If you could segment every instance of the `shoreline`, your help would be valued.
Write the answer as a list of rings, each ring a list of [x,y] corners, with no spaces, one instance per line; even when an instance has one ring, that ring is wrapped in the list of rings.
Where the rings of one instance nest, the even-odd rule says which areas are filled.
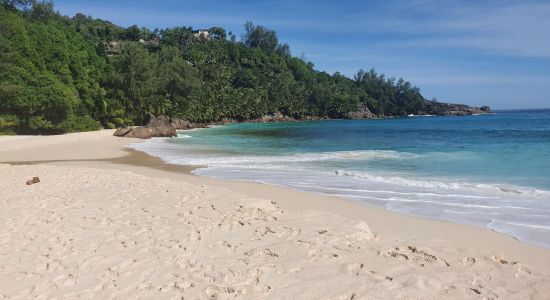
[[[260,279],[264,281],[287,274],[286,264],[301,266],[304,272],[321,263],[331,270],[340,270],[345,262],[360,259],[375,268],[368,277],[358,277],[365,288],[362,295],[372,295],[368,287],[373,275],[384,270],[393,278],[388,284],[399,284],[403,287],[383,288],[378,295],[404,296],[410,293],[427,297],[454,295],[463,298],[484,296],[491,297],[493,292],[502,295],[515,295],[504,291],[503,286],[515,286],[519,283],[533,286],[538,296],[550,294],[550,249],[531,245],[490,229],[406,215],[336,197],[294,190],[289,188],[259,183],[206,178],[190,174],[194,167],[167,164],[160,159],[136,150],[125,148],[129,144],[143,141],[112,137],[112,131],[58,136],[53,138],[43,137],[0,138],[0,171],[34,177],[33,169],[47,177],[35,187],[62,191],[70,187],[48,186],[58,176],[73,176],[79,183],[73,188],[77,194],[86,194],[85,179],[90,182],[103,181],[95,188],[109,199],[114,195],[139,199],[142,206],[158,198],[170,202],[187,193],[205,206],[220,207],[239,201],[243,207],[256,205],[261,198],[272,204],[262,204],[252,220],[264,220],[263,206],[267,205],[283,221],[269,221],[269,228],[275,232],[300,225],[302,229],[302,240],[310,240],[315,247],[301,256],[300,239],[291,241],[299,243],[290,247],[291,236],[282,235],[283,241],[272,235],[269,248],[280,257],[286,257],[283,253],[294,253],[290,262],[273,264],[277,272]],[[196,257],[204,264],[214,256],[223,260],[213,267],[223,270],[228,264],[235,268],[235,258],[225,257],[236,251],[215,250],[214,244],[202,244],[217,236],[215,231],[203,237],[204,242],[188,241],[186,247],[200,252],[213,251],[205,258]],[[303,283],[319,293],[327,289],[347,291],[353,282],[346,278],[346,272],[330,275],[325,271],[313,270],[322,286]],[[254,238],[239,235],[234,231],[246,224],[248,217],[236,223],[238,227],[225,234],[224,238],[247,249],[256,243]],[[338,251],[338,260],[322,260],[311,252],[317,247],[323,252]],[[126,224],[129,210],[118,211],[114,202],[112,218],[121,218],[121,224]],[[13,201],[18,201],[24,191],[30,191],[29,187],[8,187],[7,192],[14,190]],[[414,278],[442,282],[424,291],[426,283],[407,283]],[[292,278],[270,284],[278,293],[270,296],[284,295],[278,287],[287,285]],[[366,250],[337,250],[351,241]],[[311,231],[318,235],[327,231],[336,233],[320,240],[306,234]],[[255,253],[255,259],[271,265],[274,259]],[[366,228],[359,239],[358,233],[349,234],[353,228]],[[450,283],[461,288],[451,291],[442,289]],[[107,187],[111,184],[121,186],[121,192]],[[173,222],[169,214],[174,209],[169,209],[162,215]],[[297,291],[289,289],[286,295],[299,295]],[[205,225],[199,232],[209,232],[209,226]],[[129,184],[133,187],[127,192],[122,187]],[[11,278],[0,270],[0,278]],[[164,189],[173,196],[166,198],[163,194]],[[152,232],[150,237],[159,238],[159,233]],[[0,285],[0,294],[9,287]],[[491,294],[480,287],[491,287]],[[495,279],[480,280],[485,275]],[[107,253],[121,251],[109,248]],[[119,258],[128,260],[128,253]],[[169,189],[182,190],[174,194]],[[334,280],[328,285],[327,276]],[[128,232],[121,236],[134,236]],[[150,207],[164,205],[160,202]],[[377,249],[373,254],[368,248]],[[87,215],[93,212],[84,209]]]
[[[194,175],[192,171],[200,167],[194,166],[169,164],[159,158],[138,150],[127,148],[128,155],[117,158],[101,160],[115,167],[123,165],[122,169],[144,175],[154,175],[165,176],[172,179],[182,179],[190,183],[221,187],[255,197],[267,199],[279,203],[283,208],[297,210],[305,210],[312,209],[335,214],[344,217],[367,222],[375,234],[395,238],[396,241],[404,241],[428,239],[437,239],[444,240],[462,248],[472,247],[472,243],[476,244],[476,248],[482,248],[491,252],[497,252],[507,248],[512,252],[519,251],[523,252],[525,247],[545,254],[544,268],[550,268],[550,249],[525,242],[514,237],[494,230],[473,225],[459,223],[406,214],[372,206],[336,196],[325,195],[320,193],[303,191],[284,186],[240,180],[219,179]],[[529,261],[531,265],[541,262],[537,259],[532,259],[532,253],[525,255],[518,253],[517,256],[506,255],[510,260]],[[466,235],[448,236],[448,232],[453,231],[456,225],[466,231]],[[71,165],[71,161],[60,161],[52,164],[61,165]],[[389,222],[395,226],[388,226]],[[295,200],[288,201],[291,198]]]
[[[0,161],[0,164],[5,163],[17,165],[36,164],[49,164],[61,166],[79,166],[109,168],[135,172],[142,175],[164,177],[202,185],[205,184],[228,189],[252,196],[271,200],[275,200],[288,209],[313,209],[331,213],[350,218],[367,221],[373,227],[373,231],[382,235],[396,238],[396,240],[419,239],[435,238],[445,240],[461,247],[468,248],[474,243],[488,251],[499,251],[506,248],[516,253],[508,257],[512,259],[541,263],[538,259],[532,260],[532,253],[525,255],[521,254],[522,247],[529,248],[543,255],[544,259],[544,266],[550,268],[550,249],[541,246],[530,244],[509,235],[487,228],[401,213],[377,207],[336,196],[325,195],[320,193],[302,191],[289,187],[256,182],[210,178],[192,174],[192,171],[201,166],[178,165],[167,163],[159,158],[128,147],[129,144],[140,143],[145,140],[112,137],[119,140],[115,157],[99,158],[104,154],[95,155],[90,158],[28,161]],[[447,233],[453,230],[455,226],[467,231],[466,235],[453,236],[449,237]],[[299,199],[298,201],[285,201],[290,198]],[[386,226],[393,222],[396,226]],[[402,226],[404,221],[407,226]]]

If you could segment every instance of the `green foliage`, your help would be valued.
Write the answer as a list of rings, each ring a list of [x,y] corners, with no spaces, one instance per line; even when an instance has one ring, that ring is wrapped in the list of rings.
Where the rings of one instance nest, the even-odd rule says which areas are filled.
[[[53,8],[54,6],[52,1],[51,0],[49,1],[40,2],[34,1],[32,3],[32,8],[29,13],[30,18],[34,19],[35,20],[42,20],[42,21],[50,19],[56,16],[56,13]]]
[[[27,124],[28,128],[34,131],[39,132],[45,132],[49,133],[54,131],[54,124],[50,121],[46,120],[43,116],[33,116],[29,118],[28,119]]]
[[[67,118],[56,127],[63,132],[75,132],[94,131],[100,129],[100,123],[89,116],[79,116],[71,115]]]
[[[184,49],[188,48],[193,42],[194,38],[192,29],[189,27],[177,27],[161,30],[160,34],[162,37],[162,42],[163,44]]]
[[[31,2],[2,0],[0,8],[0,133],[56,133],[97,130],[102,123],[106,129],[144,123],[152,115],[161,114],[201,122],[217,121],[225,118],[247,120],[278,112],[296,118],[312,116],[336,118],[344,118],[351,112],[367,108],[376,114],[396,116],[423,112],[425,101],[418,89],[402,79],[386,78],[372,70],[368,72],[361,70],[351,79],[338,73],[332,75],[315,70],[312,63],[292,56],[288,45],[279,43],[276,32],[248,21],[245,25],[246,32],[241,42],[236,41],[235,36],[219,27],[210,27],[208,38],[194,36],[192,27],[178,27],[152,31],[135,25],[124,29],[106,21],[79,14],[69,18],[55,13],[52,2],[32,2],[32,7],[18,12],[17,8],[28,8]]]
[[[373,112],[383,115],[399,115],[416,114],[424,109],[424,104],[425,100],[421,94],[418,88],[412,86],[411,83],[400,78],[396,83],[395,78],[386,79],[383,74],[377,74],[373,68],[368,73],[363,70],[359,70],[355,76],[355,80],[358,86],[367,91],[369,96],[367,104]]]
[[[16,130],[19,126],[19,119],[14,115],[0,115],[0,135],[12,135],[16,134]]]
[[[151,114],[155,115],[166,114],[171,115],[172,108],[184,109],[187,105],[187,98],[190,94],[199,84],[198,80],[194,77],[194,71],[190,64],[184,59],[178,49],[170,46],[163,46],[158,53],[149,52],[145,46],[139,43],[127,42],[123,46],[122,55],[112,58],[111,62],[114,67],[114,71],[105,85],[108,91],[107,98],[111,99],[109,103],[111,108],[118,109],[117,113],[124,110],[122,114],[118,113],[116,117],[124,117],[129,119],[134,123],[141,124]],[[115,120],[114,123],[118,125],[121,123]]]
[[[227,35],[225,29],[220,27],[213,27],[209,29],[210,36],[214,39],[221,40],[225,40]]]
[[[11,9],[13,10],[17,8],[25,8],[32,4],[33,2],[33,0],[0,0],[0,5],[7,9]]]
[[[268,51],[275,51],[278,45],[278,39],[275,31],[270,30],[262,26],[255,26],[252,22],[248,21],[244,26],[246,32],[244,38],[244,44],[249,47],[258,48]]]
[[[75,31],[89,41],[101,47],[105,41],[106,43],[119,40],[125,35],[126,30],[107,21],[93,18],[79,13],[74,16],[69,24],[73,29]]]
[[[69,131],[65,121],[74,115],[88,115],[93,118],[99,117],[97,105],[105,93],[99,83],[107,66],[105,59],[98,56],[94,45],[81,36],[65,26],[65,19],[54,13],[51,3],[35,3],[32,9],[23,13],[0,9],[1,46],[0,51],[0,77],[1,81],[0,92],[1,97],[0,114],[17,115],[20,121],[17,132],[41,132],[52,133]]]

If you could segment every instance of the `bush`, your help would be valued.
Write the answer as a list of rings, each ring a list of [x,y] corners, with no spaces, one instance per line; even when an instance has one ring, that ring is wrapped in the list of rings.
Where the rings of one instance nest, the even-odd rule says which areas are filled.
[[[129,119],[125,119],[124,121],[124,125],[127,126],[133,126],[136,124],[132,121],[134,120]]]
[[[105,129],[115,129],[116,127],[116,125],[110,122],[106,122],[105,125]]]
[[[19,124],[19,119],[14,115],[0,115],[0,135],[15,135],[16,133],[16,129],[18,128]]]
[[[35,117],[30,117],[28,120],[28,128],[32,130],[33,131],[42,132],[46,131],[51,131],[54,127],[53,123],[47,120],[42,116],[33,116]]]
[[[118,117],[113,119],[112,118],[112,123],[114,123],[115,127],[125,127],[125,123],[123,119],[123,118]]]
[[[100,123],[88,116],[80,116],[70,115],[66,120],[60,123],[57,127],[59,130],[65,133],[77,132],[92,131],[96,131],[100,129]]]

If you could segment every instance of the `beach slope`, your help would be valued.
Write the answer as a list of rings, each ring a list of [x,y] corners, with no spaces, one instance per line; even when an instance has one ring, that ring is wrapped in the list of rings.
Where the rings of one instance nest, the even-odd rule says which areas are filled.
[[[531,246],[491,231],[467,226],[404,216],[365,207],[343,200],[260,185],[204,179],[182,173],[184,169],[166,168],[151,158],[134,154],[133,159],[123,159],[125,144],[136,141],[114,138],[111,131],[51,137],[0,137],[0,206],[0,297],[67,298],[250,298],[354,299],[367,298],[419,299],[469,299],[524,298],[547,299],[550,295],[550,250]],[[41,182],[30,185],[24,183],[33,177],[39,177]]]

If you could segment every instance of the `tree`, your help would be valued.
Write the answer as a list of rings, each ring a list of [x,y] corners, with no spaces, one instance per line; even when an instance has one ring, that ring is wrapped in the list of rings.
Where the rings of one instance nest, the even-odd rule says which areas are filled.
[[[9,37],[10,33],[9,26],[5,21],[0,19],[0,134],[15,134],[15,130],[19,125],[19,119],[13,112],[13,104],[17,96],[17,92],[19,91],[19,87],[8,82],[7,78],[9,75],[10,69],[13,65],[15,54],[9,42]],[[0,16],[2,16],[1,11]]]
[[[220,27],[213,27],[208,30],[212,38],[218,40],[225,40],[227,35],[225,29],[224,29]]]
[[[120,107],[115,108],[125,108],[127,117],[131,119],[136,123],[142,123],[150,113],[153,113],[155,100],[153,99],[155,91],[155,68],[156,61],[155,54],[150,54],[145,47],[145,46],[137,42],[125,42],[122,48],[122,55],[113,58],[112,62],[115,70],[106,84],[107,89],[110,91],[106,97],[118,100]]]
[[[14,9],[21,8],[25,8],[31,5],[34,1],[35,0],[0,0],[0,4],[6,8],[14,10]]]
[[[157,102],[153,108],[154,114],[158,115],[163,114],[174,114],[175,112],[186,108],[188,96],[199,86],[199,82],[195,77],[195,72],[190,64],[184,60],[177,48],[173,47],[165,47],[160,50],[156,73],[157,81],[158,79],[156,96]]]
[[[126,30],[124,37],[127,40],[134,41],[138,41],[141,37],[141,32],[140,28],[136,25],[129,26]]]
[[[161,43],[166,45],[173,46],[177,47],[181,49],[186,49],[192,45],[193,39],[193,33],[191,27],[176,27],[174,28],[166,29],[160,31]]]
[[[32,2],[32,7],[30,11],[30,15],[32,19],[38,20],[42,20],[42,21],[50,19],[54,16],[56,15],[53,2],[51,0],[49,1],[45,1],[41,2],[35,1]]]
[[[281,44],[276,47],[276,51],[277,53],[286,57],[290,57],[291,55],[290,49],[289,45],[285,43],[286,44]]]
[[[244,26],[246,32],[243,39],[246,46],[260,48],[267,51],[274,52],[278,45],[278,39],[275,31],[269,30],[262,26],[255,26],[252,22],[247,21]]]
[[[3,0],[0,6],[0,133],[57,133],[98,129],[98,120],[107,128],[128,125],[143,125],[151,114],[162,114],[203,122],[217,121],[226,118],[247,120],[278,112],[297,118],[312,116],[339,118],[348,117],[348,113],[367,108],[379,115],[399,115],[422,112],[426,103],[418,88],[403,79],[388,78],[372,69],[368,71],[361,70],[351,79],[339,73],[330,74],[315,70],[314,65],[303,58],[292,57],[288,44],[279,44],[276,32],[248,21],[245,25],[246,33],[239,43],[231,32],[229,41],[226,32],[222,27],[210,27],[210,39],[196,39],[191,27],[178,27],[152,31],[136,25],[125,28],[80,14],[70,18],[55,13],[51,2],[34,2],[33,8],[17,12],[32,2]]]

